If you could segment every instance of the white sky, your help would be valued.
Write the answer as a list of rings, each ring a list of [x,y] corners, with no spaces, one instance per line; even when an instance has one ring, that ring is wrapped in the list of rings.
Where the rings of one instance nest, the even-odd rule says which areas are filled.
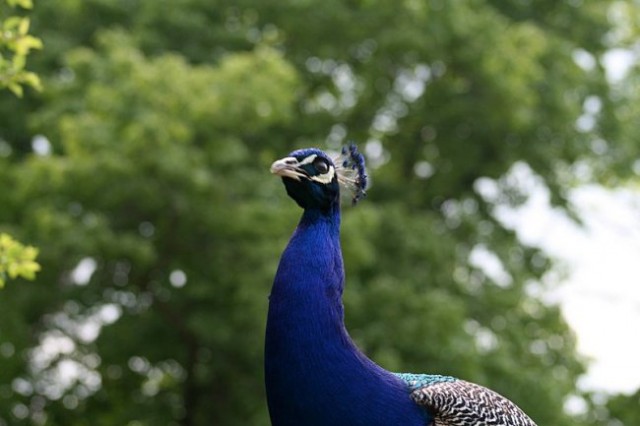
[[[610,190],[592,185],[580,187],[571,192],[570,198],[585,223],[582,228],[560,211],[551,207],[547,190],[530,181],[534,187],[529,201],[521,208],[514,210],[504,208],[498,209],[497,214],[505,224],[516,229],[518,236],[524,243],[537,246],[561,262],[568,272],[568,276],[557,289],[552,289],[545,296],[550,302],[560,302],[564,316],[578,336],[578,350],[592,359],[588,373],[580,383],[584,389],[631,393],[640,388],[640,369],[637,364],[640,359],[640,192],[627,189]]]

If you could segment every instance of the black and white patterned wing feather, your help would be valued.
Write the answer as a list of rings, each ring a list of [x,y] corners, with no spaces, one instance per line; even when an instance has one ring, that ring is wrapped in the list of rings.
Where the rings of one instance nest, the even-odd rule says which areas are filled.
[[[495,392],[481,386],[461,380],[434,383],[414,390],[411,394],[412,399],[418,404],[424,406],[435,418],[434,426],[537,426],[534,422],[514,403]]]

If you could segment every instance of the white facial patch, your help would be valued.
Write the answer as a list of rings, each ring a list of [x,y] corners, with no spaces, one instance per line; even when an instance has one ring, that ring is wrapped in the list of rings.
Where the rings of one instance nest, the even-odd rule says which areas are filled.
[[[329,168],[328,172],[324,174],[316,176],[311,177],[310,179],[317,182],[324,184],[330,184],[333,179],[335,175],[335,171],[334,167],[330,165]]]
[[[296,165],[299,166],[303,166],[307,164],[309,164],[313,162],[317,156],[316,154],[312,154],[305,158]]]
[[[329,184],[333,179],[335,175],[335,170],[333,166],[329,165],[329,170],[325,173],[320,175],[309,177],[310,180],[324,184]],[[309,164],[313,163],[317,157],[317,154],[312,154],[302,160],[298,164],[299,167]]]

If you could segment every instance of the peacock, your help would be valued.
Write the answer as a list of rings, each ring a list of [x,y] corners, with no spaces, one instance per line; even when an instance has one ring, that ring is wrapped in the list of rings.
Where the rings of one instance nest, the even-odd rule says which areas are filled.
[[[479,385],[448,376],[389,372],[370,360],[357,348],[345,328],[342,296],[345,278],[340,241],[340,186],[350,189],[354,204],[364,196],[367,180],[364,158],[355,145],[348,145],[335,159],[318,149],[312,148],[297,150],[272,164],[270,172],[281,177],[288,194],[304,210],[299,223],[281,257],[270,295],[265,342],[265,380],[269,415],[274,426],[535,426],[534,422],[515,404],[497,393]]]

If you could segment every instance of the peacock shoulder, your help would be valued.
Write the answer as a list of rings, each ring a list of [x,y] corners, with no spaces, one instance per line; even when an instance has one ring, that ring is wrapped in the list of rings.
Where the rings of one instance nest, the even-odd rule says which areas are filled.
[[[496,392],[482,386],[448,376],[402,373],[395,374],[406,383],[412,399],[435,417],[431,426],[537,426],[534,422],[514,403]]]

